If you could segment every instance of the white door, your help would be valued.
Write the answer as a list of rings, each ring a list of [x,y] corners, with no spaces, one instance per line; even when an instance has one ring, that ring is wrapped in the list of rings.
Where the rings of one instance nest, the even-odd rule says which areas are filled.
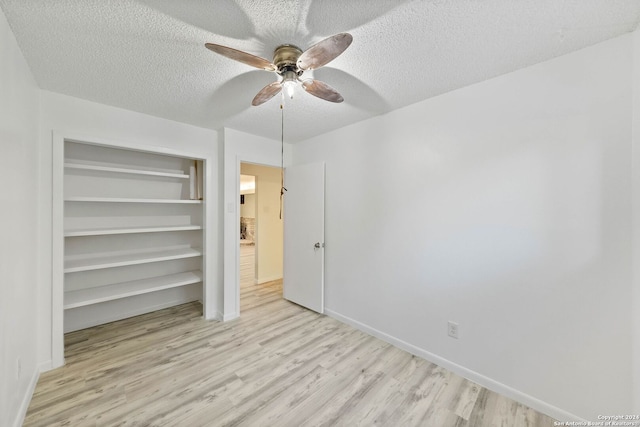
[[[320,313],[324,311],[324,207],[325,167],[324,163],[314,163],[304,165],[288,167],[285,172],[285,186],[287,190],[284,196],[284,264],[283,295],[285,299]]]

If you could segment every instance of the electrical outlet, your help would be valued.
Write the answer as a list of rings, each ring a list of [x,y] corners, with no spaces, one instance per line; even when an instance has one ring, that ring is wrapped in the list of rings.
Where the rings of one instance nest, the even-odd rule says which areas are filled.
[[[18,357],[16,361],[16,375],[18,380],[20,379],[21,375],[22,368],[21,363],[21,359]]]
[[[459,337],[459,324],[455,322],[451,321],[448,321],[448,335],[453,338],[458,339]]]

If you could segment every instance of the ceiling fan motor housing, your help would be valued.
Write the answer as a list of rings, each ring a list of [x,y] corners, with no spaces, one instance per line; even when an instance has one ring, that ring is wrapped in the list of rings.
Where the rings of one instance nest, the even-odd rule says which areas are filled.
[[[277,74],[284,75],[288,71],[295,72],[298,76],[302,74],[303,71],[298,69],[297,63],[298,59],[302,53],[302,50],[296,46],[288,44],[284,44],[279,46],[275,49],[273,63],[277,68]]]

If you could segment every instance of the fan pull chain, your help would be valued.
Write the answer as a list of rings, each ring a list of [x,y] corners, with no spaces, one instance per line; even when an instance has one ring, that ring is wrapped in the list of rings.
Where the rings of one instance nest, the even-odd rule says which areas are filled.
[[[283,207],[283,199],[284,193],[288,190],[284,186],[284,110],[283,106],[284,102],[280,104],[281,114],[281,180],[280,203],[280,211],[279,218],[282,219]]]

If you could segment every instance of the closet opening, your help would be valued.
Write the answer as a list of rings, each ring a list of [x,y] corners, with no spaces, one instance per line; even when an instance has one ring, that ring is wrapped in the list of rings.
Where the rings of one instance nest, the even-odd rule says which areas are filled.
[[[165,150],[160,152],[120,145],[54,137],[54,179],[53,258],[54,276],[52,306],[52,351],[54,367],[64,364],[64,335],[69,333],[187,303],[193,303],[201,313],[206,313],[206,261],[203,256],[206,246],[205,159]]]

